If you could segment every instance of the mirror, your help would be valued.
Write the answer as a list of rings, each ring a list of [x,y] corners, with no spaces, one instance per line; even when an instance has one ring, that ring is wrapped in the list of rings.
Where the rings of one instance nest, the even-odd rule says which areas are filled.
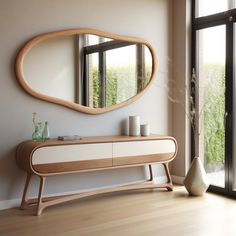
[[[93,30],[83,29],[56,32],[40,35],[28,42],[20,51],[17,57],[16,70],[17,78],[21,85],[28,93],[37,98],[62,105],[80,111],[91,114],[97,114],[106,112],[128,104],[138,99],[150,85],[154,77],[156,66],[156,62],[154,52],[151,46],[146,42],[139,39],[109,34]]]

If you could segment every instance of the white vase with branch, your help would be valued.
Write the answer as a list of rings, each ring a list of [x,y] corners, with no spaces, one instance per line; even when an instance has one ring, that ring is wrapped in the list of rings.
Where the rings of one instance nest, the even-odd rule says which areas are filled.
[[[168,98],[171,102],[176,103],[180,105],[184,111],[191,125],[191,128],[193,132],[194,140],[194,159],[193,159],[189,170],[184,180],[184,184],[189,194],[194,195],[201,195],[206,191],[209,186],[209,182],[204,168],[201,160],[199,156],[199,139],[201,132],[202,126],[201,117],[204,112],[205,104],[203,103],[200,107],[199,100],[199,84],[196,75],[195,71],[193,68],[191,79],[191,85],[183,88],[178,85],[175,80],[170,80],[168,85],[164,86],[164,88],[168,93]],[[186,94],[188,99],[187,105],[182,103],[181,99],[175,98],[180,96],[184,97]],[[159,87],[163,89],[163,84]],[[175,95],[178,94],[178,96]]]
[[[201,118],[205,107],[204,103],[200,108],[199,99],[199,81],[197,80],[195,70],[193,69],[192,73],[190,91],[192,91],[188,94],[189,100],[189,114],[188,112],[186,113],[190,121],[192,130],[194,135],[194,155],[195,153],[194,159],[193,159],[189,170],[188,171],[183,183],[189,194],[197,196],[203,195],[209,187],[209,183],[208,178],[201,160],[199,156],[199,140],[201,132],[201,123],[202,125]]]

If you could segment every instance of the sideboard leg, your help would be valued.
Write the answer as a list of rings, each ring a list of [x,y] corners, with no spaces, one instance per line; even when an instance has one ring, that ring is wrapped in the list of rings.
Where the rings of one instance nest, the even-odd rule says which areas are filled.
[[[149,181],[153,181],[153,176],[152,165],[149,165],[150,178]]]
[[[22,209],[22,210],[26,208],[27,208],[28,204],[28,200],[27,195],[28,190],[32,175],[29,173],[27,173],[27,175],[24,188],[22,199],[20,209]]]
[[[166,187],[168,191],[173,191],[173,186],[171,177],[168,165],[168,163],[163,163],[163,167],[164,166],[167,178],[168,182],[167,180],[167,187]]]
[[[40,184],[38,196],[37,210],[36,213],[37,216],[41,215],[43,209],[42,204],[42,195],[45,184],[46,177],[44,177],[40,176]]]

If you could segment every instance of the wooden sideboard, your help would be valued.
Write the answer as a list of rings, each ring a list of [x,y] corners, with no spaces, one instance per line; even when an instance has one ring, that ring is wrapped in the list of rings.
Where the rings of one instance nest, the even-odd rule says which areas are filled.
[[[30,140],[23,142],[17,147],[16,160],[19,167],[27,172],[27,175],[20,209],[24,209],[33,204],[37,204],[36,215],[40,215],[43,209],[52,205],[92,195],[116,191],[129,190],[148,188],[166,188],[170,192],[173,188],[170,174],[169,172],[168,163],[175,158],[177,151],[177,145],[176,140],[172,137],[157,135],[151,135],[147,137],[116,136],[92,137],[85,137],[80,140],[70,141],[49,140],[45,142],[35,142]],[[72,195],[49,198],[43,198],[42,194],[46,179],[49,176],[101,170],[106,169],[149,165],[150,178],[142,183],[126,185],[114,188],[109,188],[95,191],[76,194]],[[167,177],[167,183],[163,184],[155,184],[153,179],[152,166],[150,166],[155,163],[159,163],[163,164]],[[37,199],[27,199],[27,193],[32,175],[36,175],[40,177],[39,193]]]

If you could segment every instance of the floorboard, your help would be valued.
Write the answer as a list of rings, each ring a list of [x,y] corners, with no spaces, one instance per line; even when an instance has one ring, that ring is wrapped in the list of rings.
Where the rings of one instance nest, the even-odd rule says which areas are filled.
[[[41,216],[33,216],[34,208],[26,210],[12,209],[4,210],[0,211],[0,236],[39,236],[49,236],[56,235],[60,236],[97,235],[95,236],[114,235],[124,236],[141,235],[150,236],[154,235],[165,236],[191,236],[236,236],[236,230],[235,218],[236,214],[236,201],[210,193],[205,194],[203,197],[190,197],[183,187],[176,187],[172,193],[165,190],[147,190],[126,192],[115,194],[108,194],[100,196],[96,196],[50,207],[44,210]]]

